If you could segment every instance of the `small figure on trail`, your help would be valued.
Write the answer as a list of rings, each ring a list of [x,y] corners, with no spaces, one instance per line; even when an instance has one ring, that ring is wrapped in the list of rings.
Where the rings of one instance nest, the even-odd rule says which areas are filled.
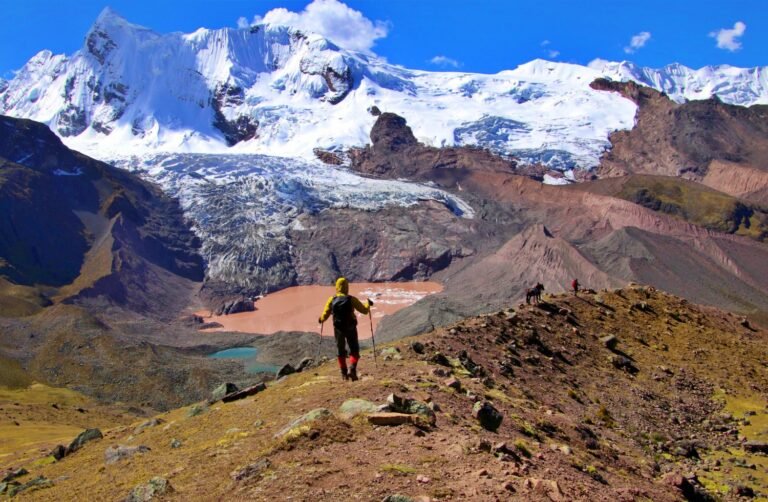
[[[574,293],[574,295],[578,296],[578,293],[580,285],[578,281],[578,279],[574,278],[571,284],[572,289]]]
[[[349,284],[343,276],[336,281],[336,294],[329,298],[319,319],[321,324],[333,314],[334,334],[337,346],[338,362],[343,380],[350,379],[354,381],[358,380],[356,368],[360,357],[356,317],[355,310],[363,314],[368,314],[373,303],[369,298],[365,305],[357,298],[348,294]],[[346,361],[347,353],[345,345],[349,345],[350,365],[348,370]]]
[[[530,304],[533,299],[534,304],[537,304],[541,302],[541,294],[544,289],[543,284],[537,283],[534,287],[526,290],[526,304]]]

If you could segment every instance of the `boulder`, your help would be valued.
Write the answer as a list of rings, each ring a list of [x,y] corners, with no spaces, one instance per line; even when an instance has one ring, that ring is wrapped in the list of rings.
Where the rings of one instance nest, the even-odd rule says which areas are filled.
[[[8,482],[25,475],[29,473],[25,468],[20,468],[9,472],[2,478],[1,482]]]
[[[353,398],[345,401],[339,408],[339,415],[344,419],[349,420],[362,414],[368,414],[377,412],[379,407],[373,402],[357,398]]]
[[[295,429],[303,425],[326,418],[332,417],[333,413],[326,408],[317,408],[294,420],[276,434],[275,437],[278,438],[285,436]]]
[[[742,445],[745,452],[754,453],[761,453],[768,454],[768,442],[758,441],[747,441]]]
[[[222,401],[226,403],[244,398],[253,395],[266,389],[266,384],[262,382],[257,384],[227,395],[222,398]]]
[[[301,360],[296,368],[296,372],[301,372],[312,367],[316,365],[315,361],[313,358],[307,357]]]
[[[131,492],[124,502],[147,502],[157,497],[173,492],[173,488],[167,479],[160,477],[153,477],[148,483],[136,486]]]
[[[105,464],[112,464],[124,459],[129,458],[137,454],[142,454],[150,451],[149,447],[143,445],[135,446],[125,446],[120,445],[116,446],[111,446],[105,450]]]
[[[272,462],[265,458],[258,461],[247,466],[232,472],[230,477],[235,481],[240,481],[262,475],[262,473],[270,467]]]
[[[637,368],[633,365],[631,360],[624,356],[618,355],[614,355],[609,358],[611,363],[615,368],[623,370],[628,372],[633,373],[637,372]]]
[[[382,349],[380,353],[385,361],[396,360],[402,360],[402,356],[400,354],[400,350],[396,347],[386,347],[388,348]]]
[[[97,439],[103,438],[103,435],[99,429],[87,429],[78,435],[70,444],[67,448],[65,455],[68,455],[80,449],[84,445],[88,442]]]
[[[54,485],[53,481],[48,479],[43,476],[39,476],[23,484],[19,484],[15,482],[10,482],[6,488],[7,495],[11,498],[24,491],[34,491],[41,489],[52,487]]]
[[[501,424],[504,416],[490,403],[486,401],[481,402],[477,402],[473,407],[472,413],[473,417],[477,419],[482,427],[487,430],[495,432]]]
[[[412,423],[412,415],[404,413],[390,412],[371,413],[367,417],[368,421],[373,425],[386,426],[397,426]]]
[[[212,403],[218,401],[222,399],[227,395],[238,391],[239,389],[235,384],[231,383],[223,383],[217,387],[213,391],[209,400]]]
[[[66,448],[62,445],[57,445],[50,453],[51,456],[57,461],[58,461],[65,457],[67,453]]]
[[[415,341],[410,344],[410,349],[417,354],[424,354],[425,347],[424,346],[421,342]]]
[[[419,421],[433,427],[436,422],[436,416],[434,411],[426,403],[411,399],[406,399],[394,394],[390,394],[387,399],[387,403],[389,410],[398,413],[402,413],[419,416]]]
[[[446,386],[453,389],[457,391],[461,390],[462,385],[461,384],[460,380],[457,378],[450,378],[444,382],[445,386]]]
[[[296,373],[296,369],[290,364],[284,364],[276,373],[276,379],[278,379],[291,374]]]
[[[448,358],[443,354],[437,351],[430,359],[429,361],[435,364],[446,367],[451,367],[451,364]]]
[[[160,418],[154,418],[144,422],[135,428],[133,432],[134,435],[138,435],[146,429],[156,426],[166,422]]]
[[[606,348],[610,350],[614,350],[616,347],[618,343],[618,338],[614,335],[608,335],[600,338],[600,341]]]

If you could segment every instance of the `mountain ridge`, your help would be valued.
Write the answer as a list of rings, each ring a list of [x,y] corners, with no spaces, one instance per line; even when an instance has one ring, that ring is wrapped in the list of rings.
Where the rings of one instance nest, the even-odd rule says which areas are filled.
[[[103,159],[131,152],[255,153],[313,159],[313,148],[332,150],[365,146],[374,118],[364,112],[374,106],[409,118],[417,139],[433,146],[474,145],[519,158],[525,164],[539,163],[562,170],[593,168],[608,145],[608,134],[633,127],[634,105],[607,93],[597,93],[587,85],[596,78],[632,79],[663,91],[678,101],[719,95],[721,99],[741,105],[768,103],[766,68],[744,69],[713,67],[694,71],[676,64],[657,71],[625,63],[595,63],[592,67],[536,60],[493,74],[412,70],[388,63],[374,54],[348,51],[319,36],[286,26],[258,24],[248,28],[200,29],[192,33],[159,34],[132,24],[110,10],[104,10],[89,31],[82,48],[70,57],[43,51],[34,56],[0,92],[0,113],[46,122],[70,146]]]

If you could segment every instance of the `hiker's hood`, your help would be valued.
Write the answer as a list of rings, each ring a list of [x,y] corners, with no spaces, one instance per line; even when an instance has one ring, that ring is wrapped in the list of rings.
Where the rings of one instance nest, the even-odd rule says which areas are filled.
[[[336,282],[336,293],[338,294],[342,294],[347,295],[349,290],[349,287],[348,282],[345,277],[340,277]]]

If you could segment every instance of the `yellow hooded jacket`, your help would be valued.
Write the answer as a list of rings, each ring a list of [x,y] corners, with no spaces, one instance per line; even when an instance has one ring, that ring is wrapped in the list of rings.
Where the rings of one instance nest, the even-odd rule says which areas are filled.
[[[336,294],[329,298],[319,319],[319,323],[323,323],[331,315],[332,307],[332,302],[335,297],[348,295],[349,287],[348,281],[343,276],[336,281]],[[355,297],[350,295],[353,307],[356,310],[364,315],[369,313],[371,304],[367,301],[364,305],[360,300]]]

